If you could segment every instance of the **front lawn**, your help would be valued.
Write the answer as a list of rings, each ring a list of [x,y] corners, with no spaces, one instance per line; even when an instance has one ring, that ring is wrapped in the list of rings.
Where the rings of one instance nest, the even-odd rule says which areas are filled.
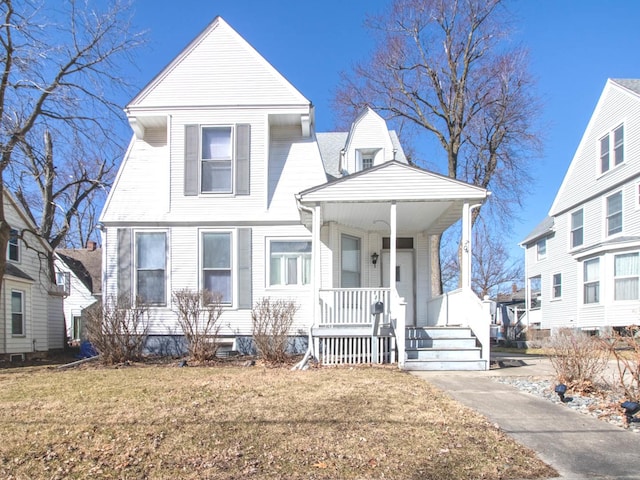
[[[261,367],[186,367],[137,365],[118,368],[85,367],[80,369],[22,368],[0,370],[0,478],[13,479],[65,478],[235,479],[254,478],[277,479],[357,479],[380,478],[407,479],[493,479],[546,478],[555,472],[476,413],[449,399],[424,381],[391,368],[313,369],[303,372]]]

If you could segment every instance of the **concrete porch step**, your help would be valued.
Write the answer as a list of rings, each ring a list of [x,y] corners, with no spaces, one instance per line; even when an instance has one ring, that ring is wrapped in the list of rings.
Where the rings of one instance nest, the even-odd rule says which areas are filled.
[[[441,327],[406,327],[406,339],[425,339],[448,338],[473,338],[471,329],[467,327],[451,326],[445,326]]]
[[[404,370],[417,371],[482,371],[487,369],[487,360],[405,360]]]
[[[406,338],[406,348],[409,349],[436,348],[448,349],[452,348],[467,349],[476,347],[476,339],[473,337],[466,337],[462,338],[458,337],[441,337],[437,338]]]
[[[478,346],[471,348],[431,348],[409,349],[405,350],[407,360],[453,360],[457,361],[476,360],[481,360],[481,350]]]

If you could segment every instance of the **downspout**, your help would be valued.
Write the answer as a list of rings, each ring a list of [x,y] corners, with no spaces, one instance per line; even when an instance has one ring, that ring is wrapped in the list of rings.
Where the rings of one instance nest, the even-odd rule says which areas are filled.
[[[306,370],[308,362],[312,357],[317,358],[314,352],[314,341],[312,331],[317,322],[317,311],[319,300],[318,282],[320,261],[319,260],[320,249],[318,244],[320,236],[316,230],[316,222],[318,222],[317,213],[314,209],[302,205],[299,195],[296,195],[297,208],[301,211],[309,213],[312,219],[312,279],[311,277],[313,298],[312,322],[308,332],[308,347],[303,359],[291,368],[291,370]]]

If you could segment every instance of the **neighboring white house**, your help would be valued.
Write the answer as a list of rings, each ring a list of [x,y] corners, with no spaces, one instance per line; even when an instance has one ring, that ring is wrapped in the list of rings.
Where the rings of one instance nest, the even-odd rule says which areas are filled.
[[[65,292],[64,303],[64,313],[66,329],[66,337],[70,343],[77,344],[83,337],[83,327],[82,316],[83,310],[101,299],[102,251],[95,242],[89,241],[85,249],[57,249],[55,265],[58,285],[62,286]]]
[[[534,328],[553,330],[566,327],[592,331],[640,323],[640,142],[640,80],[609,79],[603,91],[547,217],[520,244],[526,248],[525,258],[528,293],[527,307],[529,323]]]
[[[365,109],[348,132],[316,133],[312,103],[301,94],[219,16],[129,103],[125,110],[134,134],[100,219],[103,226],[103,293],[106,298],[137,297],[151,306],[151,335],[179,335],[171,293],[184,288],[217,290],[223,297],[222,334],[229,342],[252,335],[251,309],[262,297],[292,299],[299,307],[291,335],[306,338],[312,326],[314,353],[326,363],[370,361],[397,361],[403,368],[488,368],[489,313],[470,289],[470,207],[487,199],[486,190],[408,165],[395,132],[389,131],[384,120],[371,109]],[[441,233],[462,217],[463,289],[432,299],[430,249],[432,236]],[[460,336],[457,349],[434,341],[426,326],[438,327],[437,336]]]
[[[64,323],[62,307],[62,291],[52,282],[47,261],[47,255],[51,250],[48,244],[30,232],[36,231],[33,223],[18,205],[6,188],[3,192],[5,215],[11,227],[11,235],[8,247],[6,270],[2,282],[0,294],[0,318],[4,319],[0,324],[0,358],[15,361],[45,354],[51,351],[64,349]]]

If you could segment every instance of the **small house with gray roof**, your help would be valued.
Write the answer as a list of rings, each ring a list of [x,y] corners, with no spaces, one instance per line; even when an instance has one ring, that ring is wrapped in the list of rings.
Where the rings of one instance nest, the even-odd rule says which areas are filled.
[[[408,164],[396,133],[389,130],[384,119],[370,108],[363,109],[348,132],[316,133],[314,105],[220,17],[216,18],[124,108],[134,134],[102,213],[103,297],[136,299],[149,305],[151,337],[181,336],[171,293],[181,290],[217,292],[222,303],[220,342],[228,348],[240,351],[252,334],[252,308],[263,299],[292,301],[298,307],[289,336],[323,364],[354,363],[396,363],[404,369],[488,370],[490,309],[470,289],[471,253],[471,208],[487,199],[487,190]],[[462,288],[444,295],[432,295],[432,239],[462,220]]]
[[[520,243],[524,247],[527,288],[527,317],[530,328],[552,330],[574,328],[592,332],[613,328],[620,329],[640,322],[640,141],[640,79],[608,79],[547,217]]]

